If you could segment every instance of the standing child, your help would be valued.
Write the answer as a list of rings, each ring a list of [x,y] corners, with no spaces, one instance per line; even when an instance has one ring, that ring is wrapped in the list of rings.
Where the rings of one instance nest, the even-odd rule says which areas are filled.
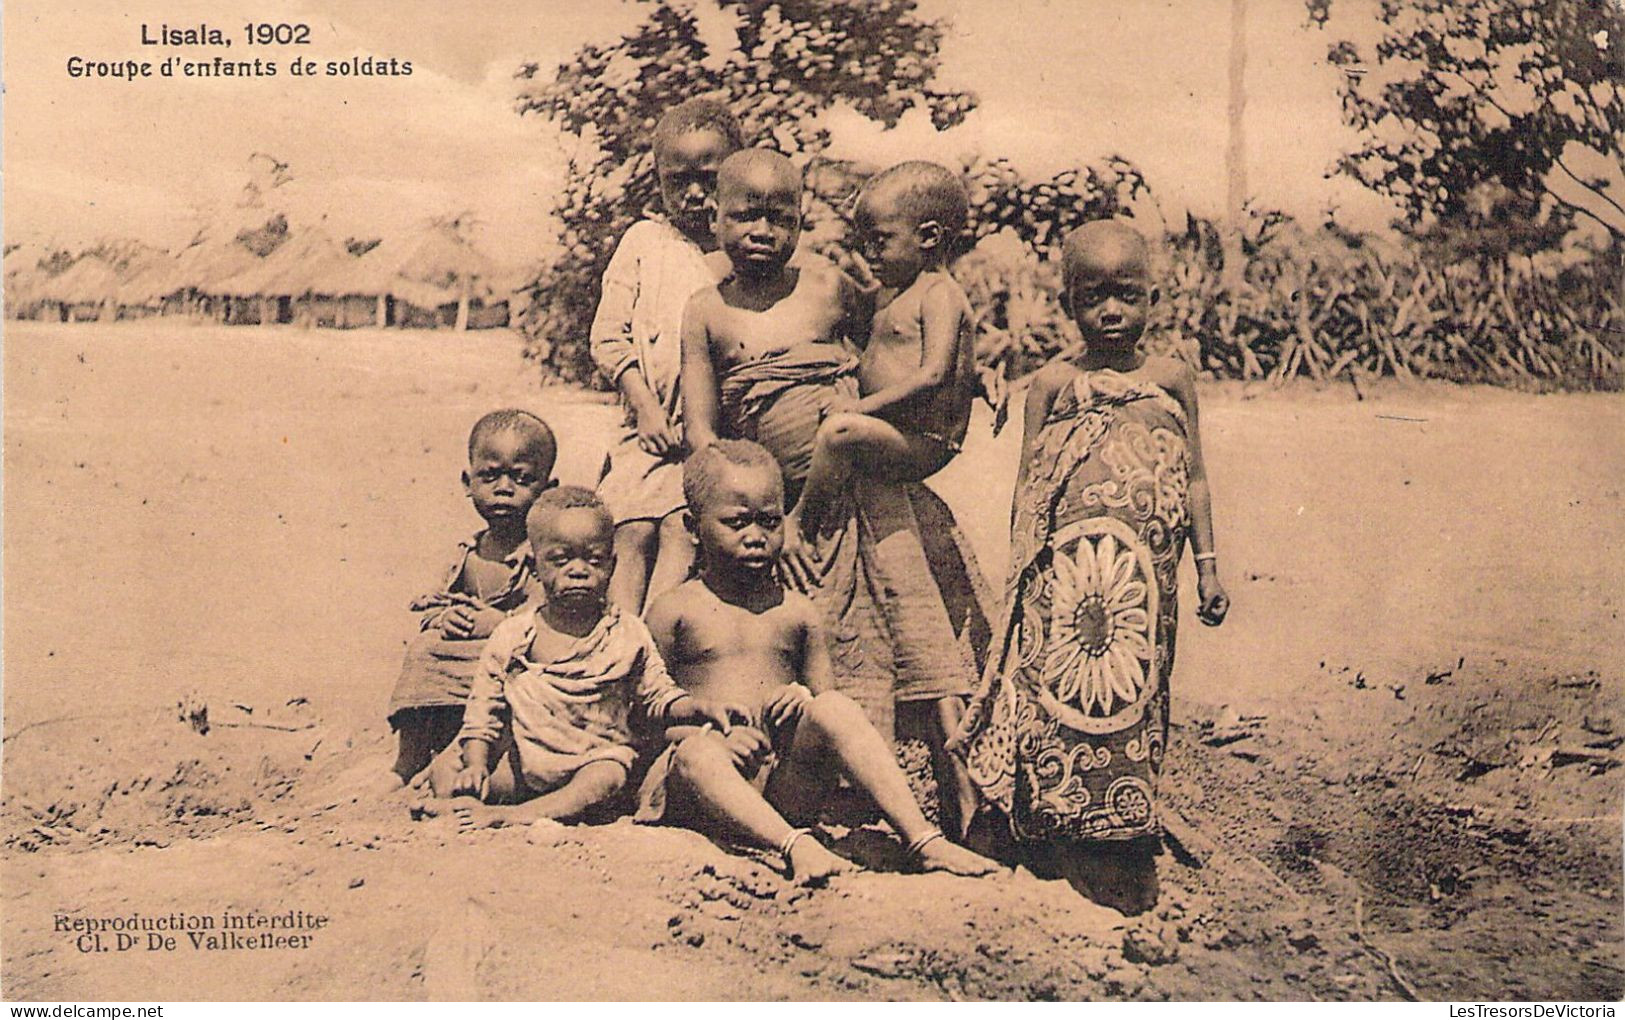
[[[743,719],[747,713],[695,697],[673,683],[642,620],[608,603],[607,590],[614,563],[611,515],[590,490],[568,485],[542,494],[526,519],[542,595],[536,608],[501,622],[485,644],[460,735],[462,760],[443,757],[430,775],[436,797],[450,799],[463,830],[579,818],[608,805],[625,784],[635,758],[632,725],[707,723],[728,735],[731,717]],[[419,814],[437,816],[440,807],[431,801],[418,807]]]
[[[506,409],[488,413],[475,424],[468,439],[468,466],[461,476],[464,489],[487,527],[461,543],[437,590],[416,599],[411,608],[420,614],[420,636],[410,644],[389,708],[388,719],[399,736],[399,752],[392,770],[397,783],[406,783],[425,768],[434,756],[449,745],[463,724],[464,705],[482,644],[507,614],[524,604],[535,591],[534,563],[526,540],[525,517],[540,494],[551,485],[557,446],[552,430],[538,417],[524,410]]]
[[[1156,300],[1145,239],[1122,223],[1097,220],[1070,233],[1063,247],[1063,304],[1080,329],[1086,347],[1079,363],[1053,362],[1035,376],[1025,404],[1025,430],[1012,516],[1012,559],[999,646],[955,744],[965,752],[971,777],[1004,816],[1015,854],[1037,865],[1046,861],[1092,899],[1131,914],[1151,909],[1157,899],[1155,789],[1166,745],[1177,611],[1177,572],[1188,535],[1198,570],[1199,620],[1214,627],[1223,621],[1229,602],[1217,573],[1208,485],[1201,450],[1194,374],[1182,361],[1144,355],[1141,342],[1149,307]]]
[[[621,239],[604,275],[600,303],[590,332],[591,354],[600,371],[618,387],[627,412],[626,427],[611,451],[598,490],[615,518],[617,565],[610,589],[612,599],[629,613],[640,613],[647,593],[658,594],[687,576],[693,548],[682,528],[681,461],[684,450],[679,383],[682,317],[687,298],[697,289],[715,284],[717,275],[705,256],[717,248],[711,229],[717,168],[723,159],[743,145],[739,124],[723,105],[698,98],[671,108],[654,130],[653,151],[665,214],[636,222]]]
[[[968,216],[968,197],[960,177],[934,162],[910,161],[894,166],[868,181],[857,204],[856,223],[868,266],[886,294],[895,295],[876,312],[858,367],[859,399],[846,410],[829,415],[818,428],[806,484],[786,523],[785,559],[792,573],[812,580],[807,554],[833,506],[844,498],[853,480],[916,483],[941,470],[960,450],[968,428],[973,399],[980,386],[975,363],[974,314],[965,293],[945,269],[953,246]],[[944,748],[960,724],[964,701],[977,679],[968,668],[957,675],[936,676],[923,683],[901,683],[894,689],[899,734],[920,737],[931,753],[945,823],[962,835],[976,804],[975,790],[958,761]]]
[[[699,576],[653,601],[649,626],[679,685],[713,703],[740,703],[748,712],[750,723],[720,732],[699,731],[682,739],[652,765],[641,790],[638,820],[648,822],[674,816],[702,827],[731,834],[758,848],[779,850],[797,880],[813,884],[852,867],[794,824],[812,822],[841,775],[874,801],[920,868],[976,876],[996,870],[996,864],[948,841],[926,819],[889,747],[853,700],[828,688],[832,664],[820,612],[806,596],[783,589],[774,576],[783,537],[783,481],[777,462],[763,447],[747,441],[719,440],[692,454],[684,472],[689,524],[698,542]]]

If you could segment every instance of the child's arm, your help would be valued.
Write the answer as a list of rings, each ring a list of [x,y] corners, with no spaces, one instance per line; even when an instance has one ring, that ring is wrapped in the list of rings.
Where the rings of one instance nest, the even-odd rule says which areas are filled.
[[[1049,414],[1057,394],[1076,372],[1074,367],[1063,361],[1051,361],[1032,376],[1024,405],[1022,445],[1015,488],[1015,498],[1012,508],[1012,522],[1015,508],[1021,499],[1028,481],[1030,466],[1036,454],[1038,436]]]
[[[851,409],[854,413],[885,417],[887,411],[903,406],[947,385],[952,377],[964,325],[965,307],[951,287],[940,281],[928,288],[921,301],[922,347],[920,367],[899,381],[863,398]]]
[[[816,604],[804,596],[788,593],[786,599],[793,598],[800,606],[799,618],[802,631],[800,683],[812,691],[832,690],[835,686],[835,677],[822,615]]]
[[[639,353],[631,331],[637,295],[640,260],[635,225],[622,239],[603,276],[600,301],[589,334],[590,354],[599,371],[617,387],[633,411],[636,420],[640,446],[651,454],[664,455],[679,445],[677,435],[659,401],[638,369]]]
[[[507,710],[503,684],[507,664],[514,649],[508,634],[504,633],[487,642],[471,682],[469,694],[464,708],[463,725],[457,737],[462,751],[463,767],[453,781],[452,796],[467,794],[484,799],[490,770],[489,756],[491,748],[500,737]]]
[[[1210,626],[1217,626],[1225,619],[1230,602],[1218,575],[1212,519],[1210,492],[1201,449],[1195,374],[1190,367],[1181,361],[1170,374],[1171,390],[1185,412],[1189,429],[1188,448],[1190,457],[1188,485],[1188,508],[1191,527],[1191,547],[1198,573],[1198,619]]]
[[[709,445],[718,438],[718,387],[707,322],[707,312],[716,291],[704,290],[690,297],[685,310],[682,332],[682,359],[680,385],[683,400],[685,429],[690,450],[697,451]]]
[[[478,603],[465,590],[464,575],[471,546],[463,543],[453,559],[440,573],[437,587],[414,599],[410,606],[411,611],[419,614],[420,631],[443,630],[446,626],[448,614],[458,607],[478,607]]]

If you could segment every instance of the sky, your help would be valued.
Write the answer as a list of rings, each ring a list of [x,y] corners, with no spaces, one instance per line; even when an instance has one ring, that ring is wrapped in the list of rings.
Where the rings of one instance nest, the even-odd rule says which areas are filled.
[[[391,235],[441,215],[472,212],[488,251],[521,263],[546,248],[554,228],[547,211],[566,157],[558,132],[536,117],[516,115],[514,70],[526,60],[551,68],[588,41],[611,41],[639,20],[638,5],[624,0],[434,3],[419,0],[331,0],[327,2],[132,0],[117,5],[18,0],[4,9],[4,217],[6,238],[80,245],[105,236],[134,236],[168,248],[186,243],[201,220],[234,209],[254,153],[269,153],[289,165],[294,180],[277,193],[297,225],[317,224],[337,238]],[[891,133],[837,111],[837,151],[931,158],[976,150],[1004,156],[1038,176],[1117,152],[1142,167],[1169,222],[1181,223],[1186,209],[1213,216],[1223,211],[1226,86],[1230,0],[921,0],[922,15],[947,19],[940,83],[978,93],[982,104],[962,126],[941,137],[919,117]],[[1338,115],[1339,73],[1323,59],[1333,36],[1360,34],[1371,0],[1339,0],[1327,32],[1306,27],[1302,0],[1248,0],[1249,189],[1257,203],[1316,221],[1329,206],[1358,228],[1380,228],[1394,213],[1386,201],[1326,171],[1353,139]],[[153,59],[176,51],[140,45],[141,24],[220,27],[236,40],[230,49],[191,48],[188,57],[283,57],[284,72],[273,79],[71,80],[66,59]],[[321,62],[371,55],[413,61],[410,78],[297,79],[286,74],[285,59],[295,51]],[[241,28],[248,19],[309,23],[313,43],[276,52],[245,48]],[[725,34],[728,24],[712,15],[707,24]],[[711,12],[712,0],[688,0]]]

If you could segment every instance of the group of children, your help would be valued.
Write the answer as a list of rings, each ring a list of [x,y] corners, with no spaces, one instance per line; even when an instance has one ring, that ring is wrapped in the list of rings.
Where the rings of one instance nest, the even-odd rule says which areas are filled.
[[[842,780],[876,806],[918,868],[981,876],[1000,867],[966,842],[1014,863],[1030,843],[1130,843],[1154,832],[1149,800],[1166,733],[1166,676],[1172,662],[1172,572],[1188,532],[1196,552],[1204,622],[1220,622],[1228,605],[1217,575],[1190,370],[1139,352],[1146,308],[1155,300],[1144,239],[1116,223],[1090,224],[1066,241],[1065,300],[1088,345],[1082,359],[1040,371],[1029,392],[1014,521],[1013,568],[993,658],[974,697],[935,695],[925,736],[934,760],[943,829],[928,821],[886,739],[856,702],[838,690],[828,617],[810,597],[826,578],[821,544],[855,485],[919,483],[961,451],[978,388],[972,309],[946,268],[969,205],[960,177],[934,163],[905,162],[870,179],[855,206],[862,251],[842,267],[800,255],[801,175],[782,154],[748,147],[726,107],[695,99],[667,111],[652,140],[664,211],[629,228],[609,265],[591,338],[595,362],[621,393],[627,415],[596,492],[553,482],[556,437],[542,420],[524,411],[494,411],[473,427],[464,486],[487,528],[462,545],[439,590],[414,605],[424,615],[390,709],[401,742],[394,777],[433,788],[421,814],[454,813],[465,828],[633,815],[637,821],[682,824],[782,855],[794,877],[816,883],[853,866],[824,846],[810,829]],[[729,413],[729,379],[813,348],[830,384],[806,444],[782,443]],[[1131,910],[1155,899],[1154,877],[1122,871],[1091,883],[1086,867],[1058,869],[1092,896]],[[1002,817],[1004,840],[973,833],[973,819]],[[1118,465],[1099,479],[1075,469],[1092,458]],[[1032,517],[1080,519],[1070,530],[1030,526]],[[1136,417],[1151,401],[1168,404],[1155,421]],[[1151,459],[1114,453],[1119,440]],[[1036,761],[1039,743],[1064,753]]]

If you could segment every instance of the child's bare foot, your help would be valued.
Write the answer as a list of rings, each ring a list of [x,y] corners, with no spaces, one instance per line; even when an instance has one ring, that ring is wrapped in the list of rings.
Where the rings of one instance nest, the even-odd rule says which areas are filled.
[[[785,856],[793,879],[799,884],[806,886],[822,886],[835,876],[858,870],[856,865],[830,851],[809,834],[803,833],[801,837],[793,840]]]
[[[508,819],[501,809],[488,806],[473,797],[457,797],[450,800],[451,812],[457,819],[459,832],[464,833],[486,828],[498,828],[507,824]]]
[[[939,831],[915,843],[910,849],[919,868],[924,872],[939,871],[970,877],[986,876],[1001,870],[1001,866],[992,860],[951,842]]]
[[[411,813],[414,820],[426,821],[444,818],[455,818],[460,833],[482,828],[501,827],[506,821],[501,811],[487,806],[475,798],[464,796],[447,800],[433,799],[420,800],[412,805]]]

